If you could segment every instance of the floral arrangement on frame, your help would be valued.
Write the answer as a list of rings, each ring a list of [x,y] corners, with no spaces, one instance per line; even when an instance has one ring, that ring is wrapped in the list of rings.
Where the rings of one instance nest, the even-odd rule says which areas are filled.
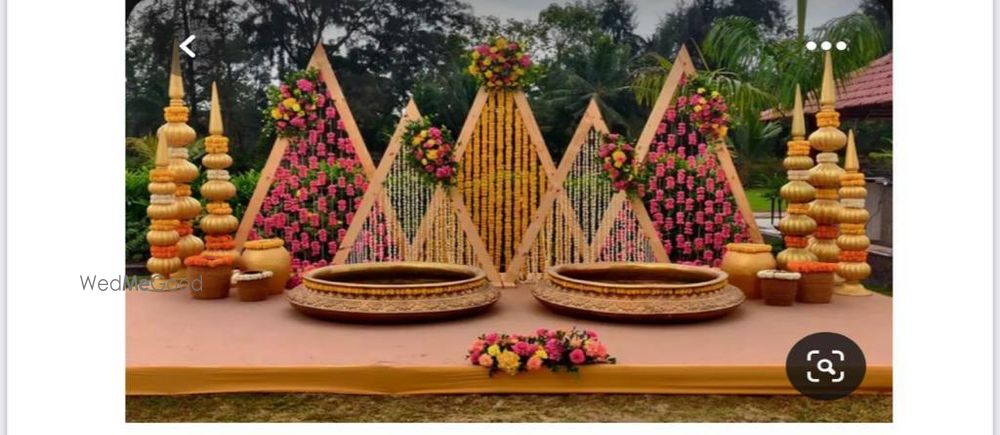
[[[326,265],[335,254],[342,240],[367,187],[367,181],[346,128],[319,72],[311,68],[287,75],[279,85],[268,90],[269,106],[266,110],[265,132],[272,131],[289,142],[260,211],[254,219],[254,226],[249,235],[250,240],[277,237],[284,239],[292,258],[292,276],[288,286],[297,285],[303,272]]]

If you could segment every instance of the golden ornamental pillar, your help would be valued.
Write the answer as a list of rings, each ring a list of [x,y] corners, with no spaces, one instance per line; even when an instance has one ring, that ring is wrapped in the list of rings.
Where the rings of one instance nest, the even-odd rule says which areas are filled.
[[[168,148],[164,135],[160,131],[158,139],[155,162],[155,166],[149,173],[150,182],[148,188],[150,199],[147,214],[150,220],[150,226],[146,236],[150,249],[151,256],[147,262],[147,270],[157,278],[168,278],[181,267],[181,261],[178,257],[178,251],[177,244],[180,238],[177,231],[178,222],[175,218],[176,212],[175,195],[176,187],[169,167]]]
[[[809,183],[816,188],[816,199],[811,202],[807,214],[818,224],[807,249],[815,255],[819,261],[829,263],[838,263],[839,249],[837,242],[840,207],[838,189],[840,185],[840,177],[845,171],[837,165],[839,159],[836,152],[845,146],[847,138],[844,132],[839,129],[839,113],[835,111],[836,93],[833,76],[832,59],[830,52],[826,52],[819,108],[816,118],[818,129],[809,136],[809,142],[812,148],[820,151],[816,158],[817,164],[809,172]]]
[[[872,293],[860,283],[871,274],[871,268],[867,261],[867,250],[870,245],[870,240],[866,234],[866,224],[871,217],[865,206],[866,192],[864,175],[860,169],[853,131],[849,131],[844,165],[845,173],[841,175],[840,202],[842,207],[839,214],[840,226],[840,234],[836,241],[840,250],[837,274],[845,280],[835,287],[835,293],[850,296],[868,296]]]
[[[784,237],[786,248],[777,255],[778,268],[786,269],[787,263],[795,261],[816,261],[818,257],[807,249],[807,237],[817,229],[817,222],[808,215],[809,203],[815,199],[816,189],[809,183],[810,171],[814,164],[810,154],[810,143],[806,138],[805,121],[800,87],[796,86],[791,129],[791,139],[787,143],[787,155],[783,162],[789,182],[781,187],[780,195],[787,203],[786,215],[779,222],[778,227]]]
[[[193,221],[201,212],[201,206],[198,200],[192,197],[190,184],[199,176],[198,168],[188,160],[188,147],[194,140],[196,136],[194,129],[187,124],[189,117],[189,109],[184,102],[183,82],[180,68],[178,47],[175,40],[172,56],[168,93],[170,98],[169,106],[164,108],[164,116],[167,123],[160,127],[170,148],[170,167],[177,187],[176,194],[177,218],[180,222],[177,230],[180,236],[178,244],[178,255],[182,261],[187,257],[201,253],[204,248],[203,242],[193,234]]]
[[[206,252],[215,255],[237,255],[232,234],[237,229],[239,222],[233,215],[228,201],[236,195],[236,188],[230,181],[230,175],[227,169],[234,161],[228,153],[228,138],[223,135],[223,124],[219,99],[216,85],[213,81],[211,107],[209,125],[209,135],[205,140],[206,155],[202,158],[202,164],[207,168],[206,175],[207,180],[200,188],[201,196],[210,202],[205,206],[208,213],[199,220],[199,226],[205,234]]]

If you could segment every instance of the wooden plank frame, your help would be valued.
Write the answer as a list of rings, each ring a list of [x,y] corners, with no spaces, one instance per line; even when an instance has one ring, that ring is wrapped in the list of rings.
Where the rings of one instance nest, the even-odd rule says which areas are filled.
[[[602,117],[596,102],[592,97],[573,135],[555,174],[549,178],[549,187],[541,199],[539,204],[511,262],[505,275],[506,280],[516,280],[522,266],[529,255],[536,239],[557,200],[566,213],[571,229],[572,235],[578,246],[588,247],[582,254],[584,261],[591,261],[589,244],[566,193],[564,183],[578,156],[587,141],[587,137],[592,128],[602,135],[607,134],[609,130]]]
[[[405,108],[383,156],[376,170],[369,180],[367,188],[343,239],[340,244],[331,264],[345,264],[366,221],[376,204],[380,205],[388,223],[396,229],[395,233],[401,235],[396,242],[400,247],[403,254],[403,260],[408,259],[411,252],[411,246],[405,235],[398,230],[402,229],[401,225],[395,218],[391,203],[385,193],[385,184],[390,170],[399,157],[402,151],[402,144],[401,139],[408,123],[420,120],[421,116],[417,106],[411,98]]]
[[[321,79],[325,82],[328,95],[332,100],[345,127],[367,179],[370,181],[375,171],[375,166],[368,151],[342,90],[327,57],[323,44],[318,42],[306,68],[316,68],[320,73]],[[275,142],[263,168],[251,199],[242,217],[235,239],[236,249],[241,249],[253,227],[254,219],[259,213],[274,180],[274,176],[280,164],[288,145],[288,140],[278,137]]]
[[[431,198],[429,206],[420,224],[410,248],[410,254],[414,256],[428,240],[435,216],[439,211],[437,205],[443,195],[445,201],[450,201],[457,218],[459,228],[464,234],[487,277],[494,285],[504,287],[512,285],[504,282],[498,268],[493,264],[492,259],[471,218],[458,189],[447,189],[441,186],[437,186]],[[470,140],[480,114],[487,100],[487,93],[481,87],[474,100],[458,138],[455,153],[456,160],[461,164],[466,146]]]
[[[644,161],[648,153],[658,126],[680,87],[680,81],[683,76],[697,74],[686,47],[682,46],[672,66],[636,145],[636,161]],[[613,197],[596,235],[592,253],[596,259],[598,251],[609,235],[618,212],[625,201],[630,201],[640,226],[640,230],[649,237],[653,250],[654,258],[659,262],[669,262],[669,256],[665,249],[643,203],[640,198],[628,198],[624,192],[620,192]],[[757,243],[763,243],[763,239],[728,149],[724,141],[715,142],[716,155],[725,174],[738,209],[743,217],[751,240]]]
[[[556,168],[526,97],[523,91],[518,89],[513,91],[515,110],[519,112],[531,142],[534,146],[539,163],[550,185],[552,179],[556,173]],[[475,236],[472,240],[478,247],[474,246],[477,254],[481,259],[485,259],[483,263],[491,262],[491,268],[499,274],[499,266],[492,263],[492,259],[473,222],[460,193],[457,189],[453,189],[450,195],[453,205],[459,214],[459,222],[466,234]],[[456,149],[456,158],[461,162],[479,120],[480,115],[488,99],[488,91],[482,86],[477,93],[461,131]],[[517,285],[517,276],[506,271],[501,277],[499,284],[504,287],[512,287]],[[520,256],[515,250],[515,256],[512,260]],[[522,241],[528,237],[522,236]]]

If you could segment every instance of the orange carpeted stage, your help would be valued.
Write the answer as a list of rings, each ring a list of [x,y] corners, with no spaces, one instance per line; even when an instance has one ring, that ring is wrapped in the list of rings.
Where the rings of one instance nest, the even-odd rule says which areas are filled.
[[[227,300],[194,301],[186,292],[158,293],[132,291],[126,296],[126,394],[134,395],[240,392],[316,392],[372,394],[493,393],[661,393],[688,394],[798,394],[786,379],[784,368],[785,355],[794,343],[809,333],[824,331],[838,332],[855,340],[866,354],[868,373],[857,393],[892,393],[892,298],[879,295],[861,298],[834,296],[833,304],[797,304],[792,307],[770,307],[757,300],[747,301],[732,316],[705,323],[666,325],[616,324],[575,319],[552,314],[533,299],[527,286],[504,290],[503,297],[486,315],[442,323],[382,326],[333,323],[309,318],[293,310],[281,295],[263,302],[241,303],[233,295]],[[485,369],[469,365],[464,359],[467,346],[482,332],[530,333],[539,327],[554,328],[575,326],[596,330],[619,364],[584,367],[579,374],[535,372],[509,376],[501,373],[490,378]]]

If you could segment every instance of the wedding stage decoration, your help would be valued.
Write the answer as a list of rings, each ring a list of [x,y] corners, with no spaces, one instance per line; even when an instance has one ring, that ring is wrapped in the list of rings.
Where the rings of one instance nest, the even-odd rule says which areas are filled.
[[[328,266],[305,273],[303,284],[287,292],[287,299],[296,309],[307,315],[326,319],[355,322],[407,322],[433,320],[458,317],[482,312],[499,299],[499,291],[491,285],[482,270],[466,266],[438,263],[416,262],[383,262]]]
[[[573,328],[569,330],[548,330],[539,328],[534,335],[501,334],[496,332],[480,335],[471,345],[466,357],[471,364],[489,369],[489,375],[501,371],[513,376],[519,372],[534,371],[547,368],[554,372],[562,370],[569,372],[578,372],[581,365],[598,364],[615,364],[616,359],[608,354],[606,347],[599,339],[596,331]]]
[[[806,131],[801,92],[800,87],[796,86],[791,125],[791,139],[787,143],[787,156],[783,162],[789,182],[780,188],[780,195],[787,203],[786,214],[779,222],[778,227],[783,235],[785,247],[776,257],[779,268],[786,269],[789,262],[798,261],[817,261],[816,255],[807,249],[807,237],[816,230],[817,223],[808,213],[809,203],[816,198],[816,190],[809,182],[809,171],[814,165],[810,153],[810,144],[805,137]]]
[[[160,127],[170,148],[169,154],[170,160],[169,169],[176,184],[176,217],[179,221],[177,229],[180,238],[177,244],[178,256],[182,261],[192,255],[196,255],[204,251],[204,242],[194,234],[193,221],[202,211],[200,202],[191,196],[191,184],[199,175],[198,169],[188,158],[188,146],[196,139],[196,132],[187,123],[190,111],[184,101],[183,80],[180,67],[178,46],[175,40],[172,55],[168,92],[170,105],[164,108],[164,116],[166,123]]]
[[[714,240],[728,226],[723,243],[761,241],[725,142],[725,96],[699,84],[686,49],[680,52],[641,135],[635,141],[609,132],[594,101],[588,106],[558,168],[551,160],[522,88],[532,74],[523,46],[491,40],[471,64],[483,80],[465,123],[454,143],[409,102],[377,168],[370,159],[321,45],[305,69],[287,77],[272,93],[267,117],[278,136],[234,241],[241,258],[213,255],[223,233],[206,231],[207,251],[187,258],[188,274],[210,275],[212,283],[228,285],[235,264],[239,296],[258,303],[193,303],[185,292],[129,292],[126,296],[126,394],[177,394],[290,391],[356,394],[581,393],[718,394],[798,394],[783,371],[788,344],[815,329],[847,334],[865,348],[870,371],[858,392],[883,394],[892,390],[891,298],[837,298],[836,305],[802,304],[779,314],[760,303],[742,304],[745,297],[715,265],[721,257]],[[848,216],[860,204],[863,175],[853,173],[851,138],[840,185],[839,236],[864,235],[864,222]],[[165,216],[173,189],[165,126],[157,169],[151,170],[151,203],[162,207],[149,215]],[[151,264],[173,263],[169,247],[177,215],[153,220],[149,233],[160,232]],[[801,276],[775,270],[763,278],[770,302],[791,303],[801,282],[776,282],[776,278]],[[614,167],[619,150],[635,164],[638,183],[614,184],[602,178],[604,158]],[[222,123],[211,120],[205,164],[210,181],[224,181],[207,160],[224,160]],[[526,335],[484,334],[467,349],[469,331],[529,331],[540,325],[566,325],[570,316],[575,327]],[[836,267],[866,267],[856,239],[844,240]],[[275,279],[293,284],[284,298],[268,298],[255,285],[271,287]],[[708,320],[719,320],[673,328],[639,327],[625,323]],[[833,263],[801,269],[804,274],[825,273]],[[281,264],[302,281],[281,279]],[[189,328],[205,322],[224,324],[227,328]],[[429,170],[417,150],[438,150],[428,158]],[[804,157],[800,144],[789,148],[789,156]],[[793,141],[803,141],[804,127],[792,131]],[[226,202],[202,191],[209,204]],[[542,369],[581,372],[575,377]],[[701,198],[712,201],[711,220]],[[609,356],[604,343],[613,343],[615,358]],[[213,204],[208,214],[226,216]],[[651,342],[668,350],[651,352]],[[500,371],[523,376],[489,376]]]
[[[274,130],[278,135],[239,227],[235,243],[240,248],[246,240],[277,237],[283,239],[292,257],[292,278],[289,285],[297,284],[303,272],[327,265],[338,250],[365,192],[374,166],[323,48],[318,44],[305,70],[288,75],[280,86],[269,91],[268,127]]]
[[[630,263],[611,262],[554,266],[547,271],[545,280],[538,283],[532,290],[534,296],[551,310],[574,316],[616,321],[661,322],[706,320],[721,317],[735,310],[745,299],[744,292],[728,283],[726,273],[714,268],[664,263]]]
[[[228,154],[228,138],[223,135],[223,124],[220,103],[216,85],[213,81],[209,126],[209,135],[205,140],[206,154],[201,161],[206,168],[207,181],[200,188],[201,195],[209,201],[206,207],[207,214],[203,216],[199,222],[199,227],[205,233],[206,253],[217,255],[225,255],[236,256],[235,243],[232,235],[240,224],[233,214],[228,201],[236,195],[236,188],[230,181],[230,176],[226,168],[232,165],[233,160]]]
[[[155,167],[150,170],[150,182],[148,188],[150,195],[150,204],[147,208],[147,215],[150,220],[150,227],[146,237],[150,247],[150,257],[147,262],[147,269],[153,274],[164,278],[168,278],[180,269],[182,264],[178,254],[177,242],[180,238],[177,229],[179,222],[176,218],[177,207],[175,201],[176,186],[173,182],[173,177],[169,167],[168,146],[162,130],[157,135],[157,145],[155,161]]]
[[[871,274],[871,268],[867,262],[867,249],[870,245],[870,241],[865,232],[865,225],[871,216],[865,207],[865,199],[867,195],[864,176],[860,171],[853,130],[848,133],[847,148],[844,165],[845,173],[841,174],[839,194],[842,207],[839,216],[839,235],[836,242],[840,249],[836,271],[844,280],[835,287],[836,294],[855,296],[868,296],[873,294],[860,282]]]
[[[839,158],[836,152],[845,146],[847,141],[846,134],[839,129],[839,113],[835,110],[836,96],[831,54],[828,50],[825,54],[823,77],[818,111],[816,115],[817,130],[810,135],[808,139],[811,147],[819,151],[816,157],[817,164],[809,171],[809,182],[816,190],[816,199],[810,203],[808,214],[818,224],[806,248],[815,255],[819,261],[830,263],[839,262],[839,248],[836,243],[840,209],[838,191],[841,176],[845,171],[837,165]]]

